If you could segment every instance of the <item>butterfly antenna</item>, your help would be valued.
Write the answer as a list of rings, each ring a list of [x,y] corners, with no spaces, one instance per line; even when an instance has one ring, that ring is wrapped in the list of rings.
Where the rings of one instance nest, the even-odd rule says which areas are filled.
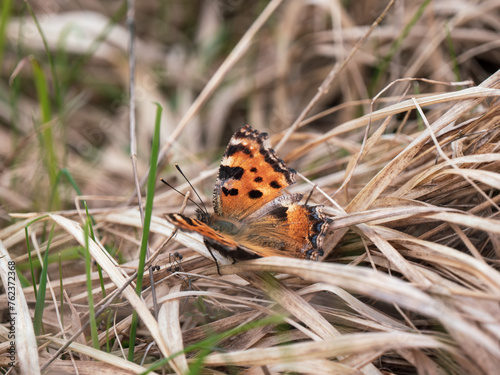
[[[184,197],[187,195],[183,193],[178,190],[167,182],[162,178],[160,178],[161,181],[176,192]],[[201,210],[203,210],[201,206],[194,201],[194,200],[189,197],[188,196],[188,200],[192,202],[194,204]],[[205,209],[206,211],[206,206]]]
[[[187,178],[184,174],[180,168],[178,164],[175,164],[175,167],[184,178],[189,185],[197,196],[204,208],[205,213],[208,214],[208,211],[203,201],[195,189]],[[200,206],[198,205],[197,205],[198,207]]]
[[[317,184],[315,184],[311,190],[304,204],[305,204],[306,206],[309,201],[313,193],[317,186]]]

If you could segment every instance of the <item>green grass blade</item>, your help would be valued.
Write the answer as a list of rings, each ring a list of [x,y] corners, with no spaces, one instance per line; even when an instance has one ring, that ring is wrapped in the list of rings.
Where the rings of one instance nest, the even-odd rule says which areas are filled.
[[[59,252],[58,262],[59,268],[59,272],[60,302],[60,312],[61,326],[64,327],[64,296],[63,292],[64,288],[62,273],[62,260]]]
[[[80,252],[82,248],[79,246],[75,246],[73,247],[69,247],[62,250],[57,254],[50,254],[48,260],[48,264],[52,264],[57,263],[59,258],[64,262],[68,261],[77,260],[81,258],[81,254]],[[15,266],[21,271],[24,271],[30,269],[36,269],[41,268],[42,264],[40,264],[39,258],[31,258],[28,252],[28,261],[19,263],[20,264]]]
[[[5,30],[11,14],[12,6],[12,0],[3,0],[2,3],[0,17],[0,68],[2,65],[4,48],[5,46],[6,34]]]
[[[95,242],[95,235],[93,229],[92,224],[96,223],[95,222],[91,216],[89,214],[88,207],[86,201],[84,201],[84,204],[86,212],[87,218],[89,218],[90,222],[89,231],[91,232],[89,233],[93,241]],[[106,296],[106,294],[104,282],[104,278],[102,273],[102,269],[98,263],[97,265],[97,269],[99,276],[100,284],[103,297],[104,299]]]
[[[29,281],[23,274],[16,270],[18,278],[20,282],[22,288],[26,288],[30,286],[32,286],[32,282],[31,284]]]
[[[28,10],[36,26],[42,40],[45,50],[52,76],[52,80],[54,84],[54,91],[58,110],[62,109],[62,99],[59,86],[58,77],[55,70],[55,67],[51,52],[48,45],[47,41],[38,21],[38,19],[32,9],[29,3],[25,2]]]
[[[45,74],[41,68],[39,63],[32,55],[29,59],[33,69],[35,83],[40,110],[41,116],[41,122],[46,123],[50,121],[52,116],[51,109],[49,91]]]
[[[144,269],[146,258],[151,219],[153,207],[153,203],[156,181],[157,164],[159,151],[160,139],[160,131],[162,108],[158,103],[155,122],[155,128],[152,145],[150,160],[150,168],[147,187],[145,212],[144,217],[144,222],[141,246],[136,284],[136,292],[139,296],[142,290]],[[136,334],[136,330],[138,319],[138,314],[134,311],[131,325],[129,351],[128,359],[132,362],[134,354],[134,345]]]
[[[95,310],[92,292],[92,284],[91,269],[92,269],[90,253],[89,248],[89,235],[92,231],[90,219],[87,219],[84,229],[85,231],[85,245],[84,252],[85,256],[86,276],[86,280],[88,299],[89,314],[90,326],[93,348],[99,350],[99,343],[96,320],[95,317]]]
[[[160,139],[160,131],[162,108],[158,103],[157,106],[157,110],[155,124],[155,129],[152,143],[152,147],[150,161],[150,168],[147,187],[145,212],[143,234],[141,244],[141,250],[138,269],[138,273],[136,289],[137,294],[140,294],[142,290],[143,270],[145,264],[147,251],[149,233],[153,207],[153,203],[156,181],[157,164],[159,151]]]
[[[34,318],[33,322],[35,335],[40,335],[41,331],[43,314],[45,305],[45,301],[47,282],[48,256],[55,226],[53,224],[51,231],[50,231],[44,256],[42,272],[40,278],[38,293],[36,299]]]
[[[46,218],[48,216],[42,216],[31,221],[24,227],[25,233],[26,246],[27,250],[29,267],[31,273],[32,287],[33,285],[35,300],[37,297],[37,293],[38,293],[36,285],[36,281],[34,271],[34,263],[31,254],[31,249],[29,240],[29,236],[28,229],[30,225],[39,220]],[[16,269],[20,271],[23,269],[19,268],[22,265],[16,265]]]
[[[82,195],[82,193],[78,186],[76,182],[73,178],[70,172],[65,168],[64,168],[60,170],[59,174],[62,176],[66,177],[66,178],[77,194],[78,196]]]
[[[52,115],[51,107],[49,97],[49,92],[46,77],[38,62],[31,56],[30,60],[34,74],[34,78],[41,115],[41,143],[42,141],[41,149],[43,153],[42,158],[48,172],[52,191],[55,191],[53,201],[53,205],[48,209],[52,209],[59,206],[59,198],[56,190],[54,190],[57,184],[58,166],[56,155],[52,129],[52,125],[50,122]]]
[[[28,259],[31,275],[32,284],[35,298],[36,300],[38,292],[36,284],[34,271],[33,260],[31,254],[31,249],[30,245],[29,238],[28,228],[30,224],[29,224],[25,226],[25,237],[27,249]]]

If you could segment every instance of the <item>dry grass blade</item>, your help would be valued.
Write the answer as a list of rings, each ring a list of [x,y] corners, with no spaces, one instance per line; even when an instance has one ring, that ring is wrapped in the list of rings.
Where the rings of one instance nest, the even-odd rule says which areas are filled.
[[[251,282],[254,286],[263,291],[274,301],[276,301],[281,307],[285,309],[294,316],[306,326],[310,328],[319,338],[325,339],[337,336],[338,332],[329,324],[327,320],[318,313],[309,303],[296,293],[288,288],[277,280],[271,274],[264,274],[262,275],[245,275],[245,278]]]
[[[159,326],[162,333],[165,338],[165,342],[169,347],[171,353],[182,352],[184,348],[182,338],[182,332],[179,317],[179,305],[180,307],[179,299],[172,299],[172,300],[165,302],[159,310],[158,321]],[[182,374],[188,372],[188,367],[185,354],[183,353],[173,359]],[[181,291],[181,284],[178,284],[170,289],[171,294]]]
[[[109,371],[117,371],[117,367],[121,373],[129,373],[134,374],[146,371],[146,368],[138,365],[112,354],[106,353],[102,351],[91,348],[86,345],[83,345],[75,342],[70,344],[69,348],[75,352],[82,354],[113,366]],[[61,346],[66,343],[64,340],[53,337],[44,339],[57,346]],[[57,362],[55,368],[51,371],[57,371]]]
[[[213,354],[205,358],[205,363],[216,366],[227,365],[237,365],[241,366],[252,365],[268,365],[279,364],[283,362],[295,362],[308,361],[316,359],[324,359],[332,357],[339,357],[344,355],[379,351],[382,346],[387,350],[410,348],[433,348],[446,349],[452,351],[453,349],[434,338],[417,334],[401,333],[371,333],[366,334],[346,335],[332,339],[328,339],[317,342],[302,343],[274,348],[252,349],[240,352]]]
[[[21,371],[25,374],[40,374],[38,349],[30,312],[19,279],[14,275],[15,265],[3,244],[0,240],[0,273],[1,279],[8,297],[5,305],[8,306],[9,310],[18,312],[8,321],[7,329],[4,337],[8,337],[9,348],[6,348],[5,352],[17,353],[18,358],[14,353],[13,358],[9,358],[9,362],[14,362],[18,361]],[[11,347],[13,342],[15,342],[15,349]]]

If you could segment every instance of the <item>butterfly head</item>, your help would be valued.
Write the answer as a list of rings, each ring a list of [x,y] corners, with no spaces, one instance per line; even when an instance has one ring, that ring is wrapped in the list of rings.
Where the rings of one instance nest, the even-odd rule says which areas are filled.
[[[196,211],[196,215],[197,219],[201,221],[206,224],[209,224],[211,221],[211,216],[207,211],[200,208],[197,208]]]

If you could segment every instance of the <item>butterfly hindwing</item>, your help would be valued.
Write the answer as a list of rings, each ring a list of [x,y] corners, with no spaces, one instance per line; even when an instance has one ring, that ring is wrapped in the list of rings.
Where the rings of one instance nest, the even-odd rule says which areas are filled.
[[[272,252],[266,249],[273,249],[273,255],[311,259],[317,260],[319,256],[323,255],[322,245],[326,230],[331,221],[323,215],[321,206],[298,205],[298,203],[302,198],[302,194],[293,194],[278,197],[245,220],[244,225],[234,238],[240,245],[262,254],[261,257]]]

